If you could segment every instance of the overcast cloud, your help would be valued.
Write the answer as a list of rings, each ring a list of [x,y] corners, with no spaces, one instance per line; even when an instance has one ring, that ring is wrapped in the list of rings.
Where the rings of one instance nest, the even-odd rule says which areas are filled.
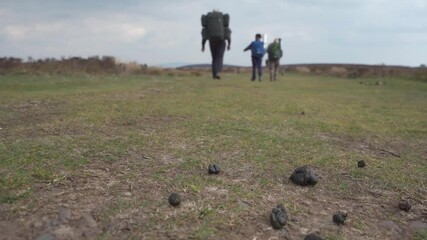
[[[250,65],[249,53],[243,53],[243,49],[252,41],[255,33],[267,33],[270,41],[277,36],[283,38],[284,57],[282,62],[286,64],[299,63],[350,63],[400,65],[418,66],[427,63],[427,0],[265,0],[235,0],[231,1],[185,0],[168,1],[164,0],[124,0],[120,1],[104,0],[85,1],[81,0],[1,0],[0,5],[0,56],[12,56],[26,58],[30,56],[34,58],[106,55],[115,56],[124,61],[136,61],[153,65],[160,65],[166,63],[210,63],[210,52],[201,53],[201,15],[215,8],[231,15],[230,26],[232,30],[232,49],[224,55],[227,64]]]

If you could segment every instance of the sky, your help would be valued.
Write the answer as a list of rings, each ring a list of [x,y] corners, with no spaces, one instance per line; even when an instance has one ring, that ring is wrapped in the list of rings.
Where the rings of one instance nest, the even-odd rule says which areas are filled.
[[[231,50],[225,53],[224,62],[228,64],[250,66],[250,52],[243,52],[244,48],[253,40],[256,33],[267,34],[269,42],[278,37],[282,38],[283,57],[281,64],[324,63],[383,64],[390,65],[417,66],[427,63],[427,0],[222,0],[62,0],[0,0],[0,56],[27,58],[56,58],[78,56],[82,57],[97,56],[113,56],[124,62],[134,61],[151,66],[209,63],[211,59],[208,44],[205,52],[201,52],[201,15],[215,9],[229,14],[232,37]]]

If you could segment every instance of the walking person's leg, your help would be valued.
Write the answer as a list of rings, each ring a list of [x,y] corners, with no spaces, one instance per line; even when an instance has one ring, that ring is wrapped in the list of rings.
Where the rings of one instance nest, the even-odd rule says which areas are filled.
[[[223,66],[223,62],[224,56],[226,45],[225,40],[223,40],[218,42],[217,51],[217,74],[221,72],[222,72]]]
[[[279,69],[280,63],[278,58],[276,61],[275,59],[274,66],[274,78],[273,76],[274,81],[276,81],[277,73]]]
[[[212,70],[212,75],[214,78],[216,73],[215,71],[216,69],[215,68],[216,60],[215,62],[216,56],[215,45],[213,41],[209,40],[209,44],[212,58],[211,68]]]
[[[268,68],[269,70],[269,78],[271,82],[273,79],[273,72],[274,64],[274,60],[269,60]]]
[[[252,61],[252,76],[251,80],[254,81],[255,81],[256,77],[256,57],[253,56],[251,57]]]
[[[214,79],[217,77],[218,71],[218,45],[217,41],[209,40],[211,53],[212,57],[212,75]]]
[[[257,63],[258,75],[258,80],[261,81],[262,79],[262,57],[258,57],[256,63]]]

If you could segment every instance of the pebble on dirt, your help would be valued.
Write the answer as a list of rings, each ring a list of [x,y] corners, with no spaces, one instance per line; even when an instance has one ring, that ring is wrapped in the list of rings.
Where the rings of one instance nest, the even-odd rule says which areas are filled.
[[[282,204],[280,204],[273,208],[270,216],[270,220],[271,224],[274,229],[282,229],[286,224],[288,220],[288,216],[286,211]]]
[[[333,214],[333,222],[339,225],[345,224],[344,223],[345,219],[346,220],[348,213],[340,212],[336,212],[338,213]]]
[[[209,164],[208,169],[208,173],[211,174],[219,174],[220,172],[220,166],[216,164],[210,165],[212,164]]]
[[[405,199],[401,200],[398,204],[399,209],[400,209],[407,212],[411,209],[412,205],[410,201],[411,200]]]
[[[68,223],[69,219],[70,221],[71,215],[71,210],[66,208],[65,208],[61,210],[58,215],[58,220],[63,223]]]
[[[82,215],[78,221],[77,226],[80,232],[82,237],[89,239],[95,239],[95,235],[96,237],[101,231],[96,221],[92,216],[90,213],[86,213]]]
[[[358,167],[361,168],[365,167],[366,165],[365,161],[363,160],[359,160],[357,163]]]
[[[314,233],[309,233],[311,234],[306,235],[304,239],[305,240],[323,240],[323,238],[318,235]]]
[[[169,204],[175,207],[180,205],[180,195],[177,193],[173,193],[169,196],[168,200]]]
[[[54,237],[50,234],[43,234],[36,238],[36,240],[54,240]]]
[[[289,179],[293,182],[298,185],[304,186],[311,185],[316,185],[318,181],[318,178],[312,169],[311,169],[307,166],[303,166],[295,169]]]

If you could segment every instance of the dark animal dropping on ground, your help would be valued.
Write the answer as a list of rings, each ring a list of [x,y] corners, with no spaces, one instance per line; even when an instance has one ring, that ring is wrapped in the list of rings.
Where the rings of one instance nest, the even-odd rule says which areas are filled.
[[[411,209],[412,206],[410,201],[406,199],[402,200],[398,203],[398,205],[399,209],[403,210],[407,212]]]
[[[358,167],[361,168],[365,167],[366,165],[365,161],[363,160],[359,160],[357,163]]]
[[[323,238],[322,238],[318,235],[314,233],[312,233],[307,235],[306,235],[304,239],[305,240],[323,240]]]
[[[285,209],[282,204],[281,206],[280,204],[273,208],[270,217],[270,221],[274,229],[282,229],[284,225],[286,225],[288,218],[287,213]]]
[[[219,165],[213,164],[214,165],[209,165],[208,168],[208,173],[211,174],[219,174],[220,172],[220,167]]]
[[[339,225],[340,225],[344,224],[345,219],[346,221],[347,213],[340,212],[333,214],[333,222]]]
[[[303,166],[295,169],[289,179],[293,182],[298,185],[304,186],[311,185],[316,185],[318,181],[318,177],[316,175],[313,170],[312,170],[307,166]]]
[[[172,193],[169,197],[168,201],[170,205],[171,204],[173,206],[179,206],[180,204],[180,197],[178,193]]]

